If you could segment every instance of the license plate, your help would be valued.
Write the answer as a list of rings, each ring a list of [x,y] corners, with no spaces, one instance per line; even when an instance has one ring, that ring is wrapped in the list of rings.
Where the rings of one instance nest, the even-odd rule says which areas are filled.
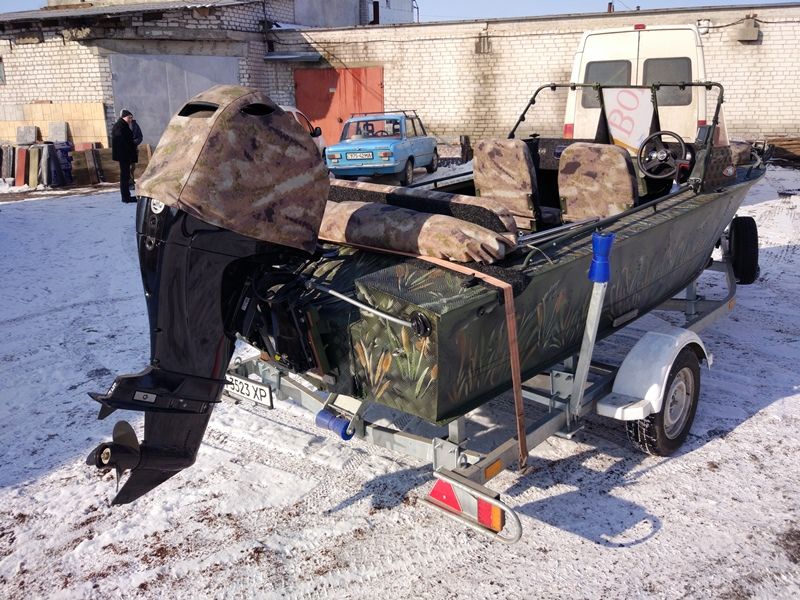
[[[231,383],[225,385],[224,391],[235,398],[250,400],[257,403],[270,405],[270,391],[268,387],[251,380],[230,374],[226,374]]]
[[[350,153],[346,153],[346,157],[348,160],[369,159],[373,158],[373,152],[352,152]]]

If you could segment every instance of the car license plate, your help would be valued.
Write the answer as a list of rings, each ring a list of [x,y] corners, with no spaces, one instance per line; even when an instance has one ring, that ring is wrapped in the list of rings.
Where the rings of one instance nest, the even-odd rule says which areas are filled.
[[[346,157],[348,160],[369,159],[373,158],[373,152],[352,152],[350,153],[346,153]]]
[[[228,373],[227,376],[230,381],[224,388],[224,392],[234,397],[234,399],[244,399],[263,404],[271,405],[270,389],[268,387],[251,380],[247,379]]]

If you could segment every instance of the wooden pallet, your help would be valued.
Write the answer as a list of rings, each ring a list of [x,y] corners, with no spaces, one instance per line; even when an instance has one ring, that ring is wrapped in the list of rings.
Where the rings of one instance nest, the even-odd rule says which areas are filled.
[[[775,147],[774,157],[790,160],[800,160],[800,138],[787,138],[774,138],[769,140],[769,143]]]

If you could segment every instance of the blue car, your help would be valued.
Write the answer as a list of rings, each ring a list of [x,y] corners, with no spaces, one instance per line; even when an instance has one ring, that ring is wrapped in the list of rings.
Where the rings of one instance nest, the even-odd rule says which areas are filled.
[[[422,123],[415,111],[398,111],[394,112],[354,116],[344,124],[340,142],[327,148],[325,156],[327,166],[336,178],[353,179],[361,176],[396,175],[403,186],[412,183],[414,168],[423,167],[430,173],[437,171],[439,158],[434,137],[428,136]]]

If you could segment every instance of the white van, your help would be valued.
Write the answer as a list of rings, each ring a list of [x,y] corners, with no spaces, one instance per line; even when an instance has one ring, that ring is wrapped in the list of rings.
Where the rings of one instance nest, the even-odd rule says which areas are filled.
[[[706,80],[702,42],[695,25],[649,26],[638,24],[622,28],[588,31],[583,35],[575,56],[570,82],[579,83],[592,83],[630,85],[647,85],[657,82],[693,82]],[[673,131],[687,141],[694,141],[699,126],[707,124],[706,88],[690,87],[682,90],[676,87],[664,87],[658,91],[657,96],[661,130]],[[580,88],[569,92],[565,116],[563,136],[569,139],[594,139],[597,130],[600,113],[600,105],[595,89]],[[639,104],[650,103],[648,90],[619,90],[617,99],[604,95],[609,128],[625,129],[633,120],[625,111],[635,111]],[[648,129],[649,123],[640,123],[638,127]]]

